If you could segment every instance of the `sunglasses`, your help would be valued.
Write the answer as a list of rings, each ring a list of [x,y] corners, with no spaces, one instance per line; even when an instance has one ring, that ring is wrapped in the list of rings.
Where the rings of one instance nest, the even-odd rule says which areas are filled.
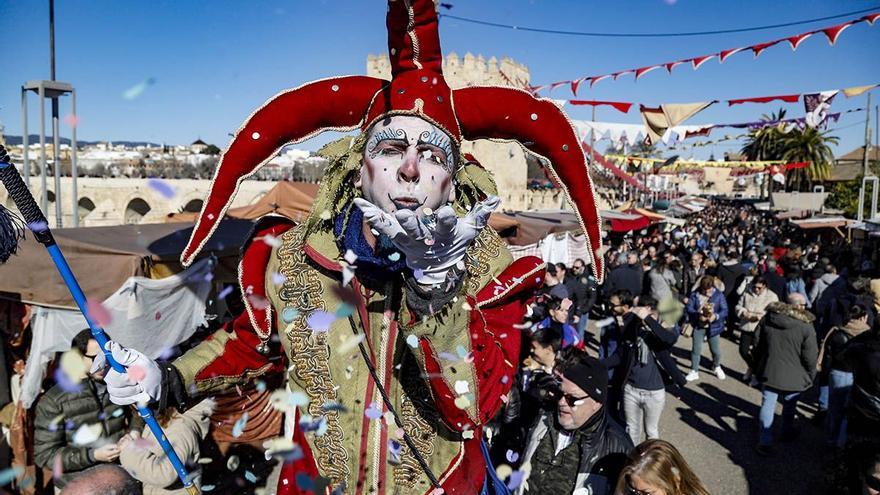
[[[630,480],[627,478],[625,487],[626,491],[626,495],[652,495],[652,493],[647,491],[638,490],[634,488],[631,484]]]
[[[578,397],[571,394],[563,393],[561,389],[557,389],[552,391],[552,399],[558,402],[559,399],[564,399],[569,407],[573,407],[581,405],[583,401],[589,398],[589,396]]]

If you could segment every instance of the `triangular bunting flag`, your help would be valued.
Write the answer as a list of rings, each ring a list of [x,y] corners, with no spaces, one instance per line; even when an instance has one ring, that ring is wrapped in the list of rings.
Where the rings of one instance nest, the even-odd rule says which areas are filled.
[[[581,78],[575,80],[571,82],[571,90],[574,96],[578,96],[577,95],[578,88],[581,82],[587,78]]]
[[[844,30],[855,23],[851,21],[849,22],[823,29],[822,31],[826,36],[832,46],[836,43],[837,39]]]
[[[786,38],[786,42],[787,40],[791,46],[793,51],[799,47],[800,43],[814,34],[816,32],[808,32]]]
[[[735,48],[721,51],[719,55],[719,59],[722,64],[729,56],[730,56],[743,50],[744,48],[740,47],[742,48]]]
[[[873,26],[873,25],[879,17],[880,19],[880,13],[873,13],[862,17],[860,20],[866,21],[869,25]]]
[[[646,73],[658,68],[662,66],[659,65],[655,65],[653,66],[643,67],[635,70],[635,80],[637,81],[640,77]]]
[[[710,55],[707,55],[690,59],[692,63],[695,70],[699,68],[702,64],[717,56],[714,54]]]
[[[590,87],[592,88],[595,84],[604,79],[610,77],[609,75],[603,75],[601,76],[597,76],[589,78],[587,79],[590,79]]]
[[[611,74],[613,80],[617,80],[620,76],[635,72],[634,70],[630,69],[631,70],[627,70],[614,73]]]
[[[563,85],[568,83],[570,81],[564,81],[560,82],[555,82],[551,84],[550,85],[550,90],[551,92],[555,89]]]
[[[680,60],[681,61],[670,62],[665,64],[666,68],[671,75],[673,68],[685,62]]]
[[[845,96],[848,98],[854,97],[862,94],[872,89],[876,88],[879,84],[874,84],[870,85],[862,86],[846,88],[842,90]]]
[[[753,51],[756,58],[762,53],[765,49],[775,45],[783,40],[775,40],[773,41],[767,42],[751,46],[752,51]]]

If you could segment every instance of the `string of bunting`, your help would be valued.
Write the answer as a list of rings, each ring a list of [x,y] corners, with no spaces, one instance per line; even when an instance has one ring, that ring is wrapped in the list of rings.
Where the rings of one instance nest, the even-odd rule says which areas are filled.
[[[781,101],[789,103],[796,103],[800,101],[802,97],[822,93],[819,91],[792,94],[731,99],[725,100],[712,100],[712,103],[727,102],[728,106],[732,106],[747,103],[757,103],[764,104],[776,101]],[[633,105],[649,106],[648,105],[631,102],[571,99],[573,100],[557,100],[576,106],[609,106],[622,113],[628,113]],[[874,84],[844,88],[833,91],[841,92],[848,98],[855,97],[877,88],[880,84]]]
[[[772,166],[784,166],[784,170],[789,170],[808,167],[810,162],[802,162],[790,163],[784,160],[744,161],[719,161],[697,160],[680,160],[662,168],[664,172],[674,172],[683,170],[709,167],[760,170],[766,169]],[[604,157],[619,164],[632,163],[642,167],[643,163],[653,165],[668,161],[664,158],[642,157],[623,155],[609,154]],[[655,173],[657,168],[655,165]]]
[[[872,27],[880,16],[880,12],[875,12],[840,24],[748,46],[728,49],[715,53],[637,68],[618,71],[613,73],[594,76],[583,77],[571,80],[559,81],[543,85],[529,86],[528,89],[535,94],[547,89],[551,90],[568,84],[573,95],[577,96],[578,89],[581,84],[588,81],[591,88],[601,80],[610,78],[616,80],[625,75],[633,74],[636,81],[642,76],[657,69],[664,68],[671,74],[674,68],[683,64],[690,64],[695,71],[708,61],[717,58],[721,64],[731,56],[737,53],[751,51],[756,58],[766,49],[786,41],[794,52],[807,39],[815,34],[823,33],[832,47],[845,30],[854,25],[864,23]]]

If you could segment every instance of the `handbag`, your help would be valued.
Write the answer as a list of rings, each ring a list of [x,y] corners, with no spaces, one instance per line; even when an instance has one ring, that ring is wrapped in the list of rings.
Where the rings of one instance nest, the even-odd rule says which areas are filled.
[[[687,338],[691,338],[693,334],[693,325],[689,322],[684,322],[681,326],[680,330],[680,334],[685,337]]]

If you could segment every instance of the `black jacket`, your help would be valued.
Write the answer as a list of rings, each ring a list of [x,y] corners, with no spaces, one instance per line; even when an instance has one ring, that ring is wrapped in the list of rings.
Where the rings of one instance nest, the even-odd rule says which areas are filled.
[[[559,428],[556,422],[554,413],[548,413],[541,416],[530,431],[526,454],[533,454],[525,461],[530,464],[527,494],[543,494],[548,493],[560,495],[570,493],[578,478],[587,476],[586,483],[595,489],[604,483],[605,491],[591,491],[597,495],[613,494],[620,473],[627,462],[627,455],[633,448],[632,440],[622,427],[607,416],[606,412],[603,408],[575,433],[576,437],[567,449],[575,448],[579,449],[579,459],[575,479],[558,480],[566,486],[548,486],[541,482],[541,478],[550,479],[555,478],[538,472],[539,468],[554,469],[552,462],[545,457],[555,457],[547,448],[547,444],[541,445],[541,440],[548,441],[554,445]],[[573,471],[573,466],[566,466],[567,470]]]
[[[864,332],[868,329],[867,325],[859,322],[852,321],[845,326],[833,328],[826,337],[823,343],[822,356],[822,371],[826,372],[831,370],[835,370],[852,373],[852,367],[843,359],[843,352],[849,342],[854,336]]]
[[[880,332],[873,330],[867,331],[852,339],[843,352],[842,359],[851,366],[853,373],[853,386],[850,398],[851,411],[874,421],[880,421]]]
[[[752,359],[755,375],[764,385],[778,390],[791,392],[807,390],[811,385],[816,374],[816,365],[818,357],[818,348],[815,331],[813,324],[815,317],[807,311],[784,303],[777,302],[768,305],[766,315],[756,328]]]
[[[611,270],[605,283],[604,290],[604,294],[606,298],[611,296],[616,290],[623,289],[629,290],[633,296],[637,296],[641,294],[644,274],[640,265],[637,264],[633,265],[621,265]]]
[[[786,278],[773,271],[769,271],[762,275],[767,282],[768,288],[776,294],[780,301],[784,301],[786,294],[785,295]]]
[[[642,322],[645,324],[636,326],[636,330],[651,351],[665,385],[670,386],[682,386],[686,385],[686,379],[677,366],[671,354],[671,350],[678,338],[678,331],[665,329],[657,320],[649,316]],[[622,387],[627,383],[630,373],[638,358],[637,335],[623,335],[615,351],[604,363],[610,368],[616,367],[612,380],[612,387]]]
[[[597,288],[595,280],[591,275],[585,272],[579,276],[573,275],[566,277],[565,285],[573,302],[572,315],[579,315],[589,313],[595,303],[597,295]]]
[[[79,392],[66,392],[58,385],[53,386],[37,401],[35,415],[34,448],[34,458],[36,465],[52,470],[56,454],[60,456],[64,475],[55,479],[55,486],[61,488],[80,471],[98,463],[92,455],[92,446],[82,446],[73,444],[73,437],[78,428],[85,424],[101,424],[101,438],[114,442],[124,434],[128,421],[128,408],[111,403],[103,383],[97,384],[91,380],[83,380],[83,389]]]

